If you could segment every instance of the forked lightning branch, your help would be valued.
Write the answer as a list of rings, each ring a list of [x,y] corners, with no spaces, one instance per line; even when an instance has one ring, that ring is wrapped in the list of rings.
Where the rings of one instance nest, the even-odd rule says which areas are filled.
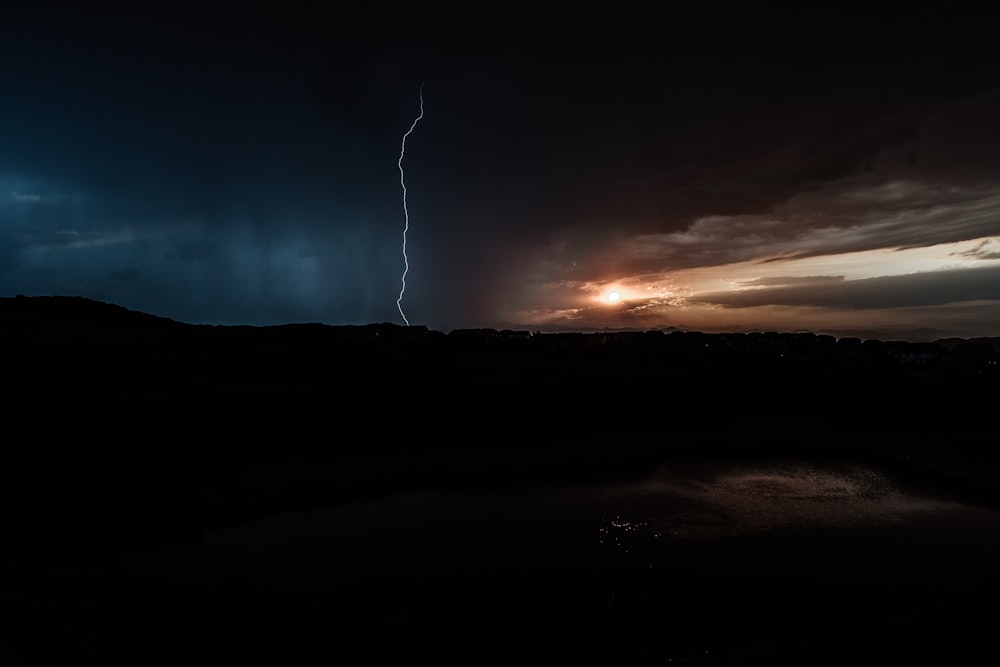
[[[409,267],[406,249],[407,235],[409,228],[409,219],[407,205],[407,192],[405,184],[404,172],[402,164],[405,152],[406,139],[413,131],[417,124],[422,118],[424,113],[423,106],[423,83],[421,83],[419,94],[420,108],[419,115],[415,118],[408,131],[403,135],[400,156],[398,162],[398,166],[400,174],[400,182],[402,189],[402,196],[404,216],[404,225],[402,245],[402,252],[404,263],[404,268],[401,281],[401,287],[397,301],[397,306],[405,324],[410,326],[402,307],[402,302],[406,287],[406,278]]]

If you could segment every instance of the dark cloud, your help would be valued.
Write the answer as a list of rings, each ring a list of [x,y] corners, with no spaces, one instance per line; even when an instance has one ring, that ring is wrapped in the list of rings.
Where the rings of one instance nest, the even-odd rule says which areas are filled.
[[[938,183],[861,174],[794,197],[766,214],[702,216],[681,230],[664,233],[643,233],[619,223],[609,227],[602,235],[571,233],[551,245],[549,263],[538,269],[543,277],[582,280],[598,280],[749,261],[776,263],[793,259],[883,249],[923,247],[1000,235],[1000,191],[994,183]]]
[[[844,281],[839,277],[832,277],[824,282],[814,281],[801,285],[793,284],[773,287],[716,293],[702,293],[690,300],[694,302],[720,305],[730,308],[746,308],[762,306],[805,306],[866,309],[925,306],[972,301],[1000,301],[1000,266],[970,269],[950,270]]]
[[[798,286],[824,284],[843,280],[844,276],[771,276],[741,281],[738,284],[742,287],[762,287],[785,286]]]

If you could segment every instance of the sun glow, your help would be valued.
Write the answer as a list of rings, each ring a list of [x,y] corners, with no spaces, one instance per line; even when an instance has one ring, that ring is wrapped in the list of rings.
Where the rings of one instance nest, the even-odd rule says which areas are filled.
[[[621,300],[622,296],[620,292],[616,290],[612,290],[605,295],[605,302],[612,304],[619,302]]]

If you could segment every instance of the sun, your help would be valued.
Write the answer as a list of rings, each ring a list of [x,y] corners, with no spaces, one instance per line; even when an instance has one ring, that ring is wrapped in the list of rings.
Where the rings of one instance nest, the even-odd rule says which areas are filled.
[[[621,300],[622,296],[619,291],[613,290],[606,294],[605,299],[608,303],[615,303]]]

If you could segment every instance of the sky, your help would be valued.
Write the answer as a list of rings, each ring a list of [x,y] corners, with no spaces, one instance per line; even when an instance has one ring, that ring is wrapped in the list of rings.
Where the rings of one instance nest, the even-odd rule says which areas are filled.
[[[99,9],[43,2],[5,11],[0,27],[0,295],[79,295],[191,323],[268,325],[295,322],[420,324],[439,331],[479,327],[538,330],[678,329],[707,331],[798,331],[913,340],[1000,335],[1000,46],[982,9],[951,4],[934,7],[826,5],[795,9],[765,3],[665,5],[654,12],[640,4],[548,15],[517,3],[463,13],[430,4],[335,11],[326,3],[102,4]]]

